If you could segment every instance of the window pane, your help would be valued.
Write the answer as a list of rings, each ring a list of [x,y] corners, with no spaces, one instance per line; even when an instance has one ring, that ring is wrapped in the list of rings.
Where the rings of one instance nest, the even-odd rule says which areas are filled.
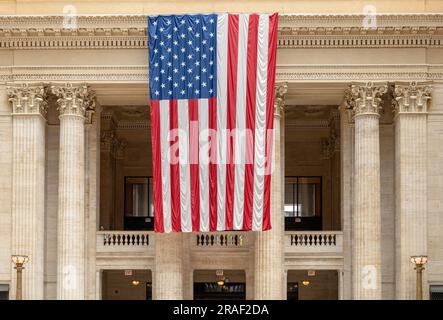
[[[135,217],[139,217],[148,216],[148,187],[147,183],[145,184],[133,184],[132,187],[133,193],[132,191],[133,199],[133,216]]]
[[[290,217],[294,216],[294,184],[292,183],[286,183],[285,186],[285,197],[284,210],[285,216]]]
[[[154,217],[154,207],[153,190],[153,179],[151,178],[149,178],[149,215],[150,217]]]
[[[316,206],[318,198],[316,199],[317,192],[320,187],[320,178],[316,177],[305,177],[299,178],[298,191],[299,211],[299,216],[304,217],[312,217],[316,215],[316,210],[317,210]]]

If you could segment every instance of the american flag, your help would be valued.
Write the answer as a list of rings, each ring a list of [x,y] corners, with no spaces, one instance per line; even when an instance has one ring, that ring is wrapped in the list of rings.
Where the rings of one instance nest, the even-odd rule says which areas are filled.
[[[186,15],[152,16],[148,18],[152,146],[154,191],[155,232],[202,232],[232,230],[253,230],[258,231],[270,229],[270,176],[273,124],[277,29],[277,14],[198,14]]]

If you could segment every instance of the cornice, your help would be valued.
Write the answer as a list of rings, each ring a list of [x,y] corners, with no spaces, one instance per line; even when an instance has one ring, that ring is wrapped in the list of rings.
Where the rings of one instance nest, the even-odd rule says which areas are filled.
[[[277,65],[276,82],[303,82],[332,81],[337,82],[364,81],[408,81],[443,80],[443,64],[418,64],[404,65],[376,64],[348,65],[344,64],[326,65],[314,65],[281,64]],[[0,82],[58,82],[75,81],[93,83],[121,82],[148,84],[148,70],[147,65],[61,65],[53,66],[49,65],[35,66],[21,65],[23,66],[0,66]]]
[[[347,15],[339,14],[317,15],[304,14],[280,15],[279,19],[278,48],[328,48],[377,47],[443,47],[443,13],[433,14],[377,14],[377,29],[371,30],[363,27],[362,22],[365,16],[359,14]],[[146,15],[79,15],[77,19],[77,30],[63,29],[63,16],[0,16],[0,49],[68,49],[72,48],[93,49],[107,48],[116,49],[138,48],[143,49],[147,47],[146,24]]]

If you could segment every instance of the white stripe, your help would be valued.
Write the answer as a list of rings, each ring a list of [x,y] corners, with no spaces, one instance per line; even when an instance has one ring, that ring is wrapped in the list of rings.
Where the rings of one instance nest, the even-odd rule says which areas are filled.
[[[208,130],[209,120],[208,99],[202,99],[198,101],[199,129],[199,180],[200,220],[200,231],[209,231],[209,149],[209,134]]]
[[[260,15],[258,31],[257,75],[256,90],[256,108],[255,131],[254,162],[254,178],[253,201],[253,207],[252,230],[257,231],[262,230],[264,190],[265,156],[266,134],[266,108],[267,86],[267,71],[268,49],[269,25],[269,19],[268,15]]]
[[[236,113],[236,126],[234,148],[235,171],[234,186],[234,204],[233,227],[234,230],[240,230],[243,228],[244,206],[244,193],[245,171],[245,145],[246,99],[247,65],[248,30],[249,22],[249,14],[239,14],[239,31],[237,78]]]
[[[189,154],[189,133],[188,100],[177,100],[178,108],[178,117],[179,139],[179,148],[180,170],[180,198],[181,220],[182,232],[192,232],[192,222],[190,200],[190,177]]]
[[[228,56],[227,52],[228,30],[228,14],[223,14],[218,16],[217,35],[217,230],[225,230],[226,201],[226,147],[226,129],[227,107],[227,62]]]
[[[161,159],[162,192],[162,200],[163,212],[164,232],[167,233],[171,232],[172,228],[171,219],[171,193],[170,172],[169,149],[169,131],[169,100],[161,100],[159,104],[160,122],[160,137]]]

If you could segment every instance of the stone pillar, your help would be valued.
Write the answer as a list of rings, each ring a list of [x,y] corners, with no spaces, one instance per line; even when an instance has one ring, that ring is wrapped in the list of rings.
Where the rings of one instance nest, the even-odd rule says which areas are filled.
[[[153,285],[154,293],[153,298],[157,300],[183,300],[183,247],[184,243],[183,239],[184,235],[181,233],[158,233],[155,237],[155,269],[153,275]]]
[[[24,85],[8,87],[9,100],[13,106],[12,116],[13,120],[12,187],[12,254],[26,255],[30,258],[23,272],[23,282],[22,287],[23,299],[44,299],[44,241],[45,235],[44,230],[45,208],[45,163],[46,113],[45,90],[43,85]],[[12,268],[12,290],[15,291],[16,272]]]
[[[57,298],[63,300],[85,300],[85,272],[86,268],[85,241],[86,234],[85,227],[85,122],[91,105],[90,93],[86,85],[77,85],[67,84],[53,86],[52,91],[58,98],[57,102],[60,115],[60,143],[59,166],[58,223],[58,245],[57,268]]]
[[[284,224],[283,201],[283,184],[284,174],[281,163],[281,135],[284,130],[281,126],[281,119],[284,115],[284,98],[287,91],[286,84],[276,85],[276,91],[274,121],[274,138],[273,151],[274,159],[273,163],[274,167],[271,180],[271,223],[272,229],[265,232],[257,232],[255,242],[255,259],[254,296],[255,300],[283,300],[285,287],[283,287],[282,279],[284,272]]]
[[[345,104],[340,107],[340,138],[341,182],[341,223],[343,234],[343,254],[342,287],[343,299],[347,300],[351,299],[351,291],[352,275],[351,271],[352,261],[352,219],[353,185],[354,131],[354,127],[352,114],[347,105]]]
[[[353,298],[358,300],[363,299],[381,299],[381,220],[380,197],[380,173],[379,112],[382,101],[381,97],[387,90],[387,85],[383,83],[379,84],[369,83],[365,84],[355,84],[350,86],[351,99],[350,103],[354,115],[355,129],[354,180],[353,234],[352,242],[353,246],[352,254]]]
[[[415,291],[416,287],[415,272],[409,258],[414,255],[427,255],[427,105],[431,95],[431,88],[428,84],[406,83],[396,83],[394,89],[394,98],[393,103],[395,110],[395,172],[396,212],[396,299],[415,299]]]

